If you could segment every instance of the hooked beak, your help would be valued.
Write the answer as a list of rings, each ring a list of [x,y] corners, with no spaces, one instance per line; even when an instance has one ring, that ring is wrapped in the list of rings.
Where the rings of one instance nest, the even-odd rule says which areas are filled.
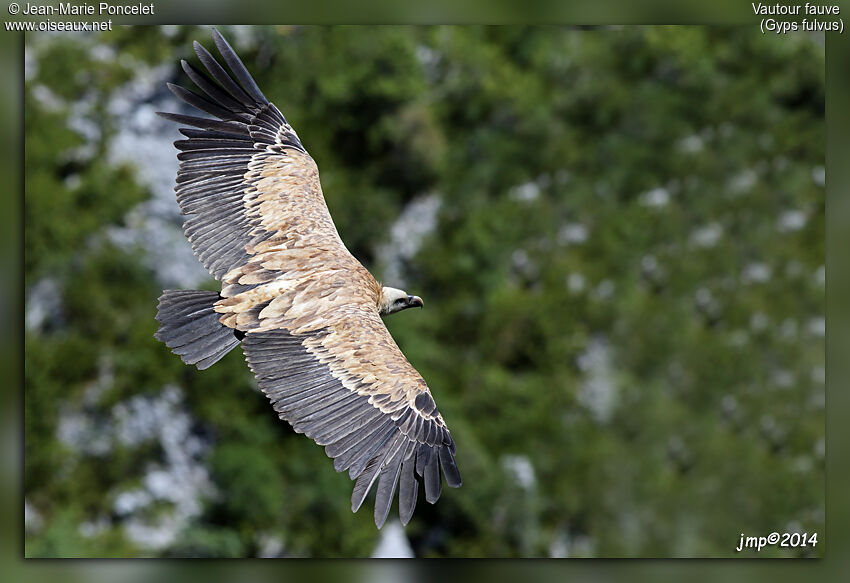
[[[408,307],[418,307],[422,308],[424,304],[421,298],[417,296],[410,295],[409,294],[407,298],[408,302]]]

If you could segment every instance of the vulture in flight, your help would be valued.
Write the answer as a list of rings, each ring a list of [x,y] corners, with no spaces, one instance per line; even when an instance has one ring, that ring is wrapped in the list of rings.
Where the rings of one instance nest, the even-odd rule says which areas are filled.
[[[441,472],[451,488],[462,484],[454,458],[455,444],[423,378],[407,361],[380,318],[423,303],[419,297],[391,287],[383,287],[345,247],[336,230],[323,196],[317,166],[284,116],[268,101],[228,42],[214,29],[213,40],[230,73],[197,41],[194,49],[207,74],[183,60],[181,66],[200,92],[169,84],[169,89],[180,99],[213,118],[160,112],[160,116],[189,127],[179,129],[186,138],[175,142],[180,162],[175,191],[184,221],[184,232],[201,263],[221,284],[221,291],[165,290],[159,299],[157,337],[186,363],[206,370],[240,343],[248,364],[279,417],[323,447],[338,471],[347,470],[355,483],[351,500],[355,513],[377,481],[374,516],[377,527],[384,525],[397,489],[401,522],[408,524],[416,504],[420,478],[424,482],[425,499],[433,504],[441,493]]]

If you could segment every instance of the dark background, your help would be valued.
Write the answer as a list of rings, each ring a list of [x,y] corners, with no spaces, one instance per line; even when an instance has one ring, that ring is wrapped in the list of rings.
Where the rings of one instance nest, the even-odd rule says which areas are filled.
[[[458,445],[458,462],[466,483],[431,507],[422,500],[408,528],[389,523],[381,538],[368,511],[349,513],[350,480],[334,471],[322,449],[278,421],[237,351],[206,372],[192,370],[153,339],[155,302],[162,287],[213,287],[181,235],[173,191],[176,130],[152,112],[177,108],[164,82],[186,80],[175,63],[191,56],[192,39],[212,47],[208,28],[129,28],[102,35],[28,35],[26,50],[26,556],[369,556],[384,547],[425,556],[734,556],[740,535],[824,531],[824,38],[813,35],[762,36],[745,27],[636,27],[592,29],[505,27],[223,27],[263,90],[290,120],[320,167],[326,198],[344,242],[378,278],[424,297],[427,309],[393,316],[387,323],[408,358],[426,378]],[[764,549],[757,556],[819,556],[818,548]]]

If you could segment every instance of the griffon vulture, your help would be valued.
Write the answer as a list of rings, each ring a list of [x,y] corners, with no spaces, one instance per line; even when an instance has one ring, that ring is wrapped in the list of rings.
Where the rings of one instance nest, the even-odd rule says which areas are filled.
[[[283,115],[268,101],[228,42],[214,29],[214,43],[233,76],[197,41],[193,46],[208,75],[182,60],[182,67],[201,93],[170,84],[169,89],[180,99],[214,118],[160,112],[164,118],[192,127],[179,129],[186,138],[175,142],[180,162],[175,194],[185,220],[184,231],[201,263],[221,284],[221,291],[165,290],[159,299],[157,337],[188,364],[207,369],[240,343],[259,385],[281,418],[325,448],[337,471],[347,470],[354,481],[351,509],[356,512],[377,480],[374,519],[379,529],[385,521],[398,487],[400,521],[409,522],[417,500],[419,475],[424,482],[426,500],[434,504],[441,492],[441,471],[450,487],[462,485],[454,458],[455,444],[422,376],[408,363],[380,318],[423,303],[419,297],[379,284],[342,244],[324,200],[316,165]]]

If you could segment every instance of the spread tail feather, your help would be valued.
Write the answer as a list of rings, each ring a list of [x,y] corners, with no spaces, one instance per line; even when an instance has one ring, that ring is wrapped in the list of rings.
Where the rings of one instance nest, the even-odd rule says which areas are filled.
[[[215,291],[165,290],[160,297],[156,319],[161,323],[155,337],[164,343],[187,364],[194,364],[201,370],[206,369],[219,360],[240,343],[241,333],[220,323],[220,314],[214,311],[214,304],[221,297]]]

